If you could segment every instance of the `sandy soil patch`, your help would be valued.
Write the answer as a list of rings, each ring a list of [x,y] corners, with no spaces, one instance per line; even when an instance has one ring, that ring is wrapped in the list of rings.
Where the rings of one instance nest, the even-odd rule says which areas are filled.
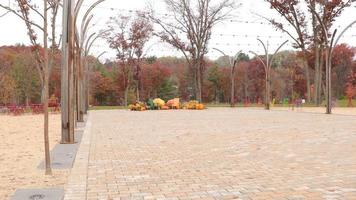
[[[53,187],[58,188],[62,188],[66,182],[70,170],[53,170],[53,176],[45,176],[44,171],[37,169],[39,163],[43,160],[44,156],[43,131],[43,115],[8,116],[4,115],[0,115],[0,136],[1,140],[0,147],[0,199],[9,199],[14,193],[17,188],[49,188]],[[56,143],[58,143],[60,139],[60,115],[54,114],[50,116],[50,148],[52,149]]]

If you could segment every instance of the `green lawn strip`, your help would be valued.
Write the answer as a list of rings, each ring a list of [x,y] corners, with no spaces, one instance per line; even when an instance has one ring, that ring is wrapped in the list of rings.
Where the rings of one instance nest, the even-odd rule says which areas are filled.
[[[122,106],[94,106],[89,109],[91,110],[119,110],[128,109],[128,107]],[[231,107],[230,104],[226,103],[207,103],[209,104],[205,104],[207,108],[224,108]],[[234,106],[236,107],[264,107],[264,104],[251,104],[247,106],[246,106],[243,104],[239,103]],[[348,107],[348,100],[339,100],[337,102],[337,106],[335,107]],[[276,104],[272,107],[290,107],[291,105]],[[305,103],[307,104],[303,104],[303,107],[317,107],[313,104],[311,104]],[[324,107],[325,106],[325,102],[324,101],[320,107]],[[354,106],[356,106],[356,100],[354,100],[353,103]]]

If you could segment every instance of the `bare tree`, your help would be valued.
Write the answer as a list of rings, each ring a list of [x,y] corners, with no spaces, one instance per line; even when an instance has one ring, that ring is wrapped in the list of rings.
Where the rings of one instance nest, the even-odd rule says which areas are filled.
[[[31,43],[33,47],[32,49],[36,59],[37,63],[37,67],[42,85],[42,99],[44,111],[44,131],[45,155],[46,175],[52,174],[51,169],[49,147],[49,141],[48,132],[49,126],[48,122],[49,114],[48,109],[49,87],[49,79],[51,66],[48,59],[52,60],[54,49],[58,48],[55,41],[55,24],[57,15],[58,7],[61,1],[50,0],[52,1],[44,0],[43,5],[42,12],[39,7],[28,0],[16,0],[15,3],[18,8],[13,8],[9,5],[0,4],[0,7],[15,15],[24,21],[28,31],[28,35]],[[51,56],[48,49],[48,42],[49,38],[48,29],[48,13],[49,7],[52,11],[52,18],[51,23],[52,29],[52,50]],[[38,36],[39,34],[43,35],[43,50],[38,41]],[[42,23],[35,22],[33,19],[32,14],[34,14],[41,19]]]
[[[198,101],[202,101],[202,78],[205,66],[204,58],[208,51],[208,46],[213,27],[230,17],[230,13],[235,7],[235,0],[224,0],[220,1],[215,4],[213,0],[199,0],[195,1],[183,0],[165,0],[168,10],[172,15],[172,20],[167,20],[169,19],[162,20],[162,17],[155,16],[153,11],[150,17],[154,23],[159,25],[161,27],[162,31],[155,34],[163,41],[168,43],[183,53],[193,74],[193,85],[195,96]]]
[[[141,77],[141,63],[144,56],[144,49],[148,41],[152,35],[153,27],[150,20],[142,13],[138,13],[134,19],[130,17],[120,16],[112,19],[109,23],[109,27],[110,33],[106,37],[109,44],[112,49],[116,50],[118,60],[121,66],[122,72],[124,76],[125,94],[125,106],[127,105],[127,101],[128,93],[131,82],[131,78],[135,81],[136,89],[136,100],[139,101],[140,99]]]

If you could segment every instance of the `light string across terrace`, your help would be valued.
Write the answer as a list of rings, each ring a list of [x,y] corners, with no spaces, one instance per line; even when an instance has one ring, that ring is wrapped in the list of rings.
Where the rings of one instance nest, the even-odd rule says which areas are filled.
[[[222,49],[226,49],[226,53],[233,53],[232,48],[248,50],[246,49],[255,49],[260,47],[261,45],[256,42],[250,42],[250,41],[242,43],[236,42],[220,42],[220,40],[228,40],[235,39],[238,41],[245,38],[251,40],[259,38],[265,40],[269,40],[271,49],[272,48],[280,46],[279,42],[285,39],[290,38],[282,32],[278,33],[281,35],[269,35],[253,34],[221,33],[217,33],[213,31],[212,36],[211,42],[209,44],[209,48],[217,47]],[[271,29],[276,29],[270,22],[266,21],[262,21],[254,20],[256,21],[248,20],[239,20],[232,19],[224,21],[226,22],[238,23],[243,24],[260,25],[267,26]],[[142,10],[126,9],[119,8],[98,6],[96,9],[103,9],[113,11],[120,13],[124,13],[124,16],[134,15],[138,12],[143,12]],[[173,53],[173,52],[177,53],[180,51],[171,51],[175,49],[169,48],[164,49],[160,48],[151,48],[147,53]],[[175,17],[171,14],[163,13],[154,13],[158,16],[165,17]],[[348,39],[354,39],[356,36],[356,34],[352,34],[350,35],[345,35],[341,38]],[[108,27],[107,25],[98,23],[94,25],[103,29]],[[294,49],[291,42],[283,49]],[[94,45],[93,48],[102,48],[102,46],[98,45]],[[215,52],[209,51],[209,54],[215,54]],[[285,26],[292,26],[289,24],[282,24]],[[334,26],[338,28],[343,28],[340,26]],[[84,7],[88,7],[88,5],[83,5]],[[183,35],[183,32],[179,33]],[[213,56],[217,58],[217,55]]]
[[[111,7],[99,6],[95,8],[98,9],[116,11],[124,12],[127,14],[134,15],[138,12],[144,13],[146,12],[142,10],[130,9],[117,8]],[[230,20],[225,20],[225,22],[231,22],[247,24],[254,24],[267,25],[271,26],[272,24],[266,20],[260,19],[252,21],[250,20],[244,20],[228,19]],[[159,12],[155,13],[157,16],[166,17],[174,17],[174,15],[166,13],[162,13]],[[285,23],[280,23],[284,26],[291,26],[291,24]],[[337,26],[333,26],[336,28],[343,28],[343,27],[339,25]],[[81,6],[85,7],[89,7],[89,5],[82,4],[84,5]],[[352,37],[356,37],[356,33],[355,35],[352,35]],[[262,20],[264,21],[259,21]]]
[[[286,35],[281,32],[281,35],[257,35],[237,34],[216,33],[211,34],[213,35],[211,36],[233,37],[240,37],[267,38],[278,38],[283,39],[288,38]],[[270,22],[263,20],[265,21],[259,21],[257,20],[262,20],[264,19],[253,20],[255,21],[249,20],[240,20],[231,19],[223,21],[226,22],[242,23],[245,24],[257,25],[256,24],[269,26],[272,29],[276,29]],[[103,9],[107,10],[125,12],[126,16],[130,15],[134,15],[138,12],[145,12],[141,10],[129,9],[116,8],[112,7],[97,6],[96,9]],[[174,15],[166,13],[155,13],[156,15],[164,17],[174,17]],[[352,38],[356,37],[356,33],[351,35],[345,35],[341,37],[343,38]],[[290,24],[282,23],[283,26],[291,26]],[[100,27],[107,28],[107,26],[101,25],[95,25]],[[89,5],[81,5],[84,7],[89,7]],[[342,28],[342,26],[334,26],[337,28]]]

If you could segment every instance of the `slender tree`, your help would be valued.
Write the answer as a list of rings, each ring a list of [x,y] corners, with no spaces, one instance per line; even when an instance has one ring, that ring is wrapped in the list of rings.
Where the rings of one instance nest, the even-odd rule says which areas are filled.
[[[165,0],[168,10],[172,15],[170,20],[166,18],[155,16],[153,11],[150,17],[154,23],[161,27],[161,31],[154,34],[157,36],[163,41],[171,45],[175,48],[182,52],[193,74],[193,88],[195,97],[198,101],[202,101],[202,84],[203,74],[205,67],[205,56],[208,51],[208,45],[211,38],[212,29],[219,23],[230,17],[230,13],[235,7],[235,0],[222,0],[214,4],[214,1],[210,0],[199,0],[195,1],[183,0]]]
[[[112,49],[116,50],[117,56],[124,76],[125,94],[125,106],[127,105],[129,88],[131,84],[131,77],[135,82],[136,96],[136,100],[139,101],[140,99],[140,91],[142,82],[141,71],[142,71],[141,66],[142,59],[144,58],[144,49],[152,35],[153,27],[149,19],[145,17],[143,13],[137,13],[137,15],[135,18],[120,16],[111,19],[109,23],[109,30],[111,30],[106,37],[109,44]]]
[[[60,1],[51,0],[53,1],[44,0],[43,3],[42,11],[34,4],[28,0],[16,0],[15,5],[16,3],[17,8],[13,8],[10,6],[0,4],[0,8],[1,7],[9,12],[14,14],[22,20],[23,20],[27,28],[29,38],[32,45],[32,50],[35,56],[37,63],[37,68],[39,72],[40,78],[42,85],[42,100],[44,111],[44,133],[45,153],[46,175],[52,174],[51,169],[49,147],[49,138],[48,133],[49,125],[48,123],[49,119],[48,105],[49,87],[50,65],[49,61],[53,56],[49,55],[48,43],[49,37],[49,29],[48,31],[49,23],[48,12],[49,8],[52,9],[52,23],[55,23],[55,19],[57,16],[57,12]],[[38,36],[40,33],[43,37],[43,47],[42,49],[38,41]],[[31,14],[37,15],[42,21],[42,23],[35,22]],[[55,45],[55,38],[50,38],[52,39],[52,53],[57,45]],[[52,32],[55,31],[55,24],[52,24]],[[56,34],[52,33],[52,37]]]

